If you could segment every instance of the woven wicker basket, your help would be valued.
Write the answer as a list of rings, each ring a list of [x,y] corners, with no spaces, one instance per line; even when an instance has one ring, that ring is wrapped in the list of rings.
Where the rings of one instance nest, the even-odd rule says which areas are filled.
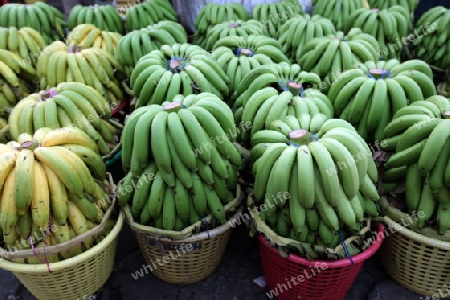
[[[386,237],[384,242],[380,249],[380,256],[382,264],[388,273],[396,282],[410,290],[419,294],[427,296],[432,296],[445,289],[450,282],[450,243],[426,237],[411,230],[394,221],[388,217],[385,217],[385,224],[396,231]]]
[[[243,209],[240,205],[240,190],[238,186],[238,197],[234,200],[238,208],[231,219],[224,224],[216,228],[196,234],[191,232],[187,238],[176,238],[172,237],[178,232],[170,232],[166,235],[162,234],[154,234],[158,231],[162,233],[165,231],[149,227],[136,224],[133,219],[128,206],[124,207],[124,211],[131,228],[134,232],[148,269],[158,278],[168,283],[175,284],[190,284],[198,282],[204,279],[212,274],[218,266],[222,258],[229,240],[233,227],[234,221],[241,217]],[[162,266],[157,263],[157,261],[163,262]],[[196,227],[203,222],[199,221],[200,222],[192,228]]]
[[[96,292],[103,286],[109,277],[113,269],[118,235],[121,230],[123,223],[123,217],[120,213],[117,223],[110,233],[98,244],[85,252],[72,258],[56,263],[50,263],[49,266],[52,272],[50,274],[46,264],[35,265],[14,263],[0,258],[0,268],[11,271],[30,292],[39,300],[76,300],[83,299]]]

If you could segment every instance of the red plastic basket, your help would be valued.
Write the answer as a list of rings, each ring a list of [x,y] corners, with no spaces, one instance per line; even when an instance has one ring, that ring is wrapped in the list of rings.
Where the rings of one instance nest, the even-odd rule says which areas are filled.
[[[267,243],[263,234],[258,235],[259,246],[263,272],[267,286],[271,290],[266,294],[271,298],[275,298],[279,300],[293,300],[297,299],[308,300],[342,300],[348,292],[366,260],[372,256],[379,249],[384,238],[384,226],[380,224],[375,242],[367,249],[363,252],[352,257],[352,259],[343,259],[335,261],[309,260],[292,254],[287,258],[283,258],[279,253],[278,249],[272,247]]]

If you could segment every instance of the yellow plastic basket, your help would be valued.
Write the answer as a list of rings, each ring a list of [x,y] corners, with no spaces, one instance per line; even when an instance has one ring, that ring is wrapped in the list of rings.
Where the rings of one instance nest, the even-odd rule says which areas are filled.
[[[391,278],[401,285],[410,290],[419,294],[427,296],[433,296],[446,288],[450,282],[450,243],[427,237],[408,229],[387,216],[384,218],[385,224],[389,227],[384,231],[388,233],[380,249],[380,256],[382,264]]]
[[[175,284],[190,284],[198,282],[206,278],[212,274],[218,266],[223,256],[233,228],[232,224],[235,224],[237,219],[241,217],[244,208],[240,205],[242,197],[240,187],[238,186],[238,196],[225,207],[238,208],[231,218],[224,224],[216,228],[196,234],[188,231],[202,223],[201,221],[182,232],[166,231],[147,226],[143,226],[135,223],[131,214],[129,206],[124,207],[124,211],[131,228],[135,235],[147,266],[145,272],[151,272],[158,278],[168,283]],[[175,238],[177,234],[180,238]],[[181,237],[184,233],[185,237]]]
[[[32,265],[34,264],[20,264],[11,262],[4,259],[0,259],[0,268],[4,269],[13,273],[28,290],[39,300],[76,300],[83,299],[99,290],[105,283],[113,270],[115,254],[117,246],[118,235],[122,228],[123,224],[123,217],[120,213],[118,220],[115,226],[109,234],[100,243],[83,253],[75,257],[58,262],[49,264],[51,272],[50,274],[46,264]]]

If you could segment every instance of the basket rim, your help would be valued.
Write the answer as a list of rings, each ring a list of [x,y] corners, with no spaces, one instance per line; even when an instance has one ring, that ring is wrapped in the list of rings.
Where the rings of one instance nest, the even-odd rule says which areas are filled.
[[[287,259],[295,263],[310,267],[315,267],[319,264],[326,264],[328,268],[340,268],[358,264],[363,262],[372,256],[380,247],[384,239],[384,233],[381,238],[376,238],[374,243],[368,248],[362,252],[352,257],[352,259],[346,258],[340,259],[335,261],[325,260],[309,260],[295,254],[290,254]],[[269,250],[277,255],[279,255],[278,249],[274,247],[270,247],[265,239],[264,234],[260,233],[258,236],[259,241],[269,248]],[[377,235],[384,232],[384,228],[385,228],[383,224],[379,224],[377,230]]]
[[[123,226],[124,219],[122,215],[123,214],[119,214],[118,220],[113,228],[109,234],[99,243],[93,247],[86,251],[74,257],[67,259],[54,263],[50,263],[49,267],[52,272],[60,271],[77,265],[81,261],[86,260],[97,255],[97,253],[104,249],[113,242],[120,232]],[[6,259],[0,258],[0,268],[14,273],[21,273],[34,274],[49,273],[48,269],[47,264],[26,264],[11,262]]]
[[[425,245],[439,248],[443,250],[450,250],[450,242],[447,242],[428,237],[422,234],[420,234],[409,229],[405,227],[399,223],[393,220],[387,216],[384,216],[384,221],[387,225],[395,228],[397,232],[398,232],[404,235],[409,238],[413,239],[416,241]]]

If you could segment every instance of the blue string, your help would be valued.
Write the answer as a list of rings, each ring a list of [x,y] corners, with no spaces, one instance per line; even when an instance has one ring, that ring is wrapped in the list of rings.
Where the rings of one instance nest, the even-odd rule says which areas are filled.
[[[282,88],[284,92],[285,91],[289,91],[289,90],[283,81],[279,80],[278,82]]]
[[[367,75],[368,77],[376,81],[376,78],[373,77],[371,73],[368,72]]]
[[[305,89],[302,87],[301,90],[300,97],[303,98],[304,96]]]
[[[319,139],[316,135],[311,133],[310,136],[310,141],[318,141]]]
[[[187,63],[187,59],[186,58],[174,56],[175,57],[171,57],[171,59],[167,61],[166,65],[166,69],[173,71],[174,70],[179,72],[180,71],[185,67]],[[175,68],[170,68],[170,61],[173,60],[177,60],[184,63],[179,66]]]
[[[352,265],[354,265],[354,260],[353,262],[352,256],[347,246],[340,230],[338,230],[339,237],[345,252],[346,252],[347,257],[350,259]]]
[[[115,156],[111,159],[106,161],[106,166],[110,166],[116,162],[117,161],[121,159],[122,151],[123,150],[121,150],[117,152]]]
[[[208,222],[204,219],[206,218],[200,218],[200,221],[206,226],[206,230],[208,237],[209,239],[210,237],[208,225]]]
[[[241,48],[237,48],[234,52],[234,53],[236,56],[240,56],[241,52]]]

